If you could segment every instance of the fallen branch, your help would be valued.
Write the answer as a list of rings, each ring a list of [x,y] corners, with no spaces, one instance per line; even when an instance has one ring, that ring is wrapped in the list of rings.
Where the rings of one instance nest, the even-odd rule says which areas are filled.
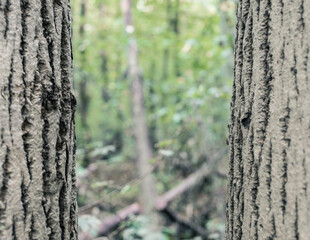
[[[211,168],[206,165],[204,165],[201,169],[191,174],[178,185],[162,195],[158,197],[157,201],[156,202],[156,208],[159,212],[160,211],[166,208],[169,203],[174,199],[182,194],[200,182],[208,175],[211,173]]]
[[[163,212],[172,220],[179,223],[182,226],[184,226],[191,230],[200,236],[204,238],[207,238],[208,234],[206,230],[202,227],[191,222],[186,219],[173,211],[168,207],[166,208],[165,208]]]
[[[133,215],[140,214],[141,210],[141,209],[138,203],[135,203],[131,205],[124,208],[119,211],[114,215],[109,216],[102,221],[99,228],[98,236],[103,236],[116,228],[121,222],[125,220],[131,215]]]
[[[210,174],[212,170],[205,164],[201,169],[197,171],[190,175],[175,187],[170,190],[157,198],[156,203],[156,210],[159,211],[169,213],[171,218],[171,211],[167,211],[167,207],[170,202],[202,181],[206,176]],[[137,202],[131,205],[124,208],[119,211],[114,215],[109,216],[101,221],[100,228],[98,233],[98,237],[105,236],[113,230],[118,227],[119,224],[125,220],[131,215],[137,215],[141,213],[141,208]],[[206,232],[202,230],[202,229],[179,217],[174,214],[173,217],[178,222],[183,224],[202,236],[205,236]]]

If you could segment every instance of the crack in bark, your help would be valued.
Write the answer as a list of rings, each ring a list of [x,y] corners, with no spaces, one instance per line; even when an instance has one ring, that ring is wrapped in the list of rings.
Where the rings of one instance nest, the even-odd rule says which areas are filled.
[[[4,161],[2,165],[3,172],[2,177],[2,184],[0,194],[1,207],[0,208],[0,223],[5,218],[6,204],[6,196],[8,189],[8,181],[10,180],[10,176],[11,174],[9,171],[9,164],[10,150],[7,146]],[[2,230],[1,228],[0,231]]]
[[[75,168],[75,150],[74,119],[75,103],[72,91],[72,57],[70,3],[66,0],[60,0],[52,2],[46,0],[38,1],[22,0],[18,2],[10,1],[4,1],[4,6],[0,6],[0,10],[5,22],[2,38],[4,48],[0,48],[4,61],[0,69],[6,80],[1,88],[1,106],[5,106],[1,111],[0,119],[4,124],[1,128],[0,134],[1,152],[1,162],[0,225],[1,239],[56,239],[68,239],[69,234],[72,239],[77,239],[76,203]],[[61,29],[65,29],[62,37],[58,36]],[[63,176],[59,178],[58,172],[62,172]],[[72,226],[68,227],[68,220]],[[61,144],[57,139],[58,134]],[[57,152],[59,157],[56,162]]]
[[[307,173],[310,168],[308,162],[310,138],[309,131],[309,75],[308,71],[309,59],[309,29],[310,25],[309,20],[310,2],[302,0],[295,1],[281,0],[248,1],[242,0],[239,4],[237,15],[238,19],[235,54],[235,66],[233,92],[231,103],[231,114],[229,126],[229,142],[230,146],[227,211],[226,239],[307,239],[309,213],[300,209],[308,209],[308,178]]]
[[[7,35],[9,28],[9,15],[8,13],[10,12],[10,8],[11,4],[10,0],[7,0],[6,3],[5,7],[4,8],[4,15],[6,26],[5,25],[4,35],[4,39],[7,39]]]

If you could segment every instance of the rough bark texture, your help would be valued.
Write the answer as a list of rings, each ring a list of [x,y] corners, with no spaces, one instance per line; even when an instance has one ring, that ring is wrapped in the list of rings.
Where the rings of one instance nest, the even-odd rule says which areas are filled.
[[[265,0],[259,1],[241,0],[239,4],[237,15],[238,19],[235,52],[235,76],[231,106],[230,139],[230,165],[228,191],[226,239],[310,239],[310,175],[310,73],[309,69],[310,25],[310,1],[298,0]]]
[[[77,239],[77,214],[75,176],[75,148],[74,119],[75,99],[72,92],[72,59],[71,36],[71,17],[70,2],[66,0],[0,0],[0,239],[6,240],[49,239]]]

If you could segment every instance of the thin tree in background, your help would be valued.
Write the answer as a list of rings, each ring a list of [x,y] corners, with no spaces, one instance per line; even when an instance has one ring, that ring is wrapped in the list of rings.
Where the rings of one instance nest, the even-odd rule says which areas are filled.
[[[50,1],[26,1],[2,1],[0,11],[0,56],[1,60],[0,69],[0,238],[5,240],[16,239],[28,240],[32,239],[71,240],[77,239],[77,217],[75,161],[75,129],[74,125],[75,99],[72,92],[72,59],[71,36],[71,18],[70,1],[60,0],[54,3]]]
[[[138,51],[136,42],[134,36],[131,34],[134,32],[134,28],[131,11],[131,0],[121,0],[121,7],[123,12],[125,25],[125,30],[129,38],[128,49],[128,65],[127,76],[131,85],[131,91],[133,123],[133,131],[136,143],[137,162],[139,175],[142,177],[141,186],[141,205],[144,213],[156,219],[155,213],[156,189],[155,182],[151,173],[152,171],[152,166],[150,162],[153,158],[151,149],[144,105],[143,94],[142,76],[138,61]]]
[[[167,46],[164,48],[162,66],[162,78],[165,82],[170,75],[170,59],[172,55],[173,59],[173,72],[174,76],[178,76],[178,78],[181,74],[178,52],[178,47],[177,45],[180,32],[180,22],[179,18],[180,12],[180,1],[178,0],[174,1],[170,0],[166,0],[166,7],[167,27],[167,31],[172,34],[173,37],[176,44],[172,46],[172,50],[171,47]]]
[[[84,155],[83,165],[87,167],[90,163],[89,156],[89,145],[91,141],[91,138],[89,126],[87,119],[88,117],[88,113],[90,97],[88,91],[88,76],[84,68],[87,62],[86,47],[86,43],[82,44],[83,48],[80,50],[81,54],[81,78],[79,84],[79,107],[81,115],[81,123],[83,131],[83,135]],[[81,5],[81,11],[80,13],[81,23],[79,31],[81,41],[85,41],[85,31],[87,7],[87,0],[82,0]]]
[[[235,49],[235,75],[231,105],[230,134],[230,160],[227,207],[226,239],[310,239],[310,208],[310,186],[310,95],[309,68],[310,60],[309,56],[310,42],[310,1],[291,1],[287,0],[279,1],[263,0],[265,1],[240,1],[237,14],[238,19]]]

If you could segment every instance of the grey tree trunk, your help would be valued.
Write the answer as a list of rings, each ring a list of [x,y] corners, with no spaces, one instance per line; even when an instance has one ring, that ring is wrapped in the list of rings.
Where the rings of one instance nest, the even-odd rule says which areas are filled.
[[[51,1],[47,0],[0,0],[0,7],[0,240],[52,239],[57,240],[77,239],[77,218],[75,162],[75,144],[74,121],[75,99],[72,92],[72,58],[71,35],[71,17],[70,2],[66,0]]]
[[[310,60],[309,56],[310,38],[310,1],[270,0],[254,1],[244,0],[239,2],[237,15],[238,19],[235,52],[235,76],[231,106],[230,135],[230,164],[228,190],[226,239],[282,239],[310,239],[310,103],[310,73],[309,68]]]
[[[155,211],[156,197],[157,195],[155,181],[152,174],[152,168],[151,161],[153,157],[152,150],[150,143],[145,109],[144,107],[143,84],[142,74],[139,66],[138,57],[138,49],[133,33],[134,29],[131,10],[131,0],[121,0],[121,6],[123,13],[125,25],[125,29],[129,39],[128,48],[128,71],[127,75],[131,85],[131,95],[133,123],[133,132],[135,139],[135,143],[137,159],[137,166],[139,174],[142,179],[140,186],[141,192],[140,196],[141,198],[141,204],[143,213],[147,214],[154,220],[153,224],[156,225],[157,217]]]

